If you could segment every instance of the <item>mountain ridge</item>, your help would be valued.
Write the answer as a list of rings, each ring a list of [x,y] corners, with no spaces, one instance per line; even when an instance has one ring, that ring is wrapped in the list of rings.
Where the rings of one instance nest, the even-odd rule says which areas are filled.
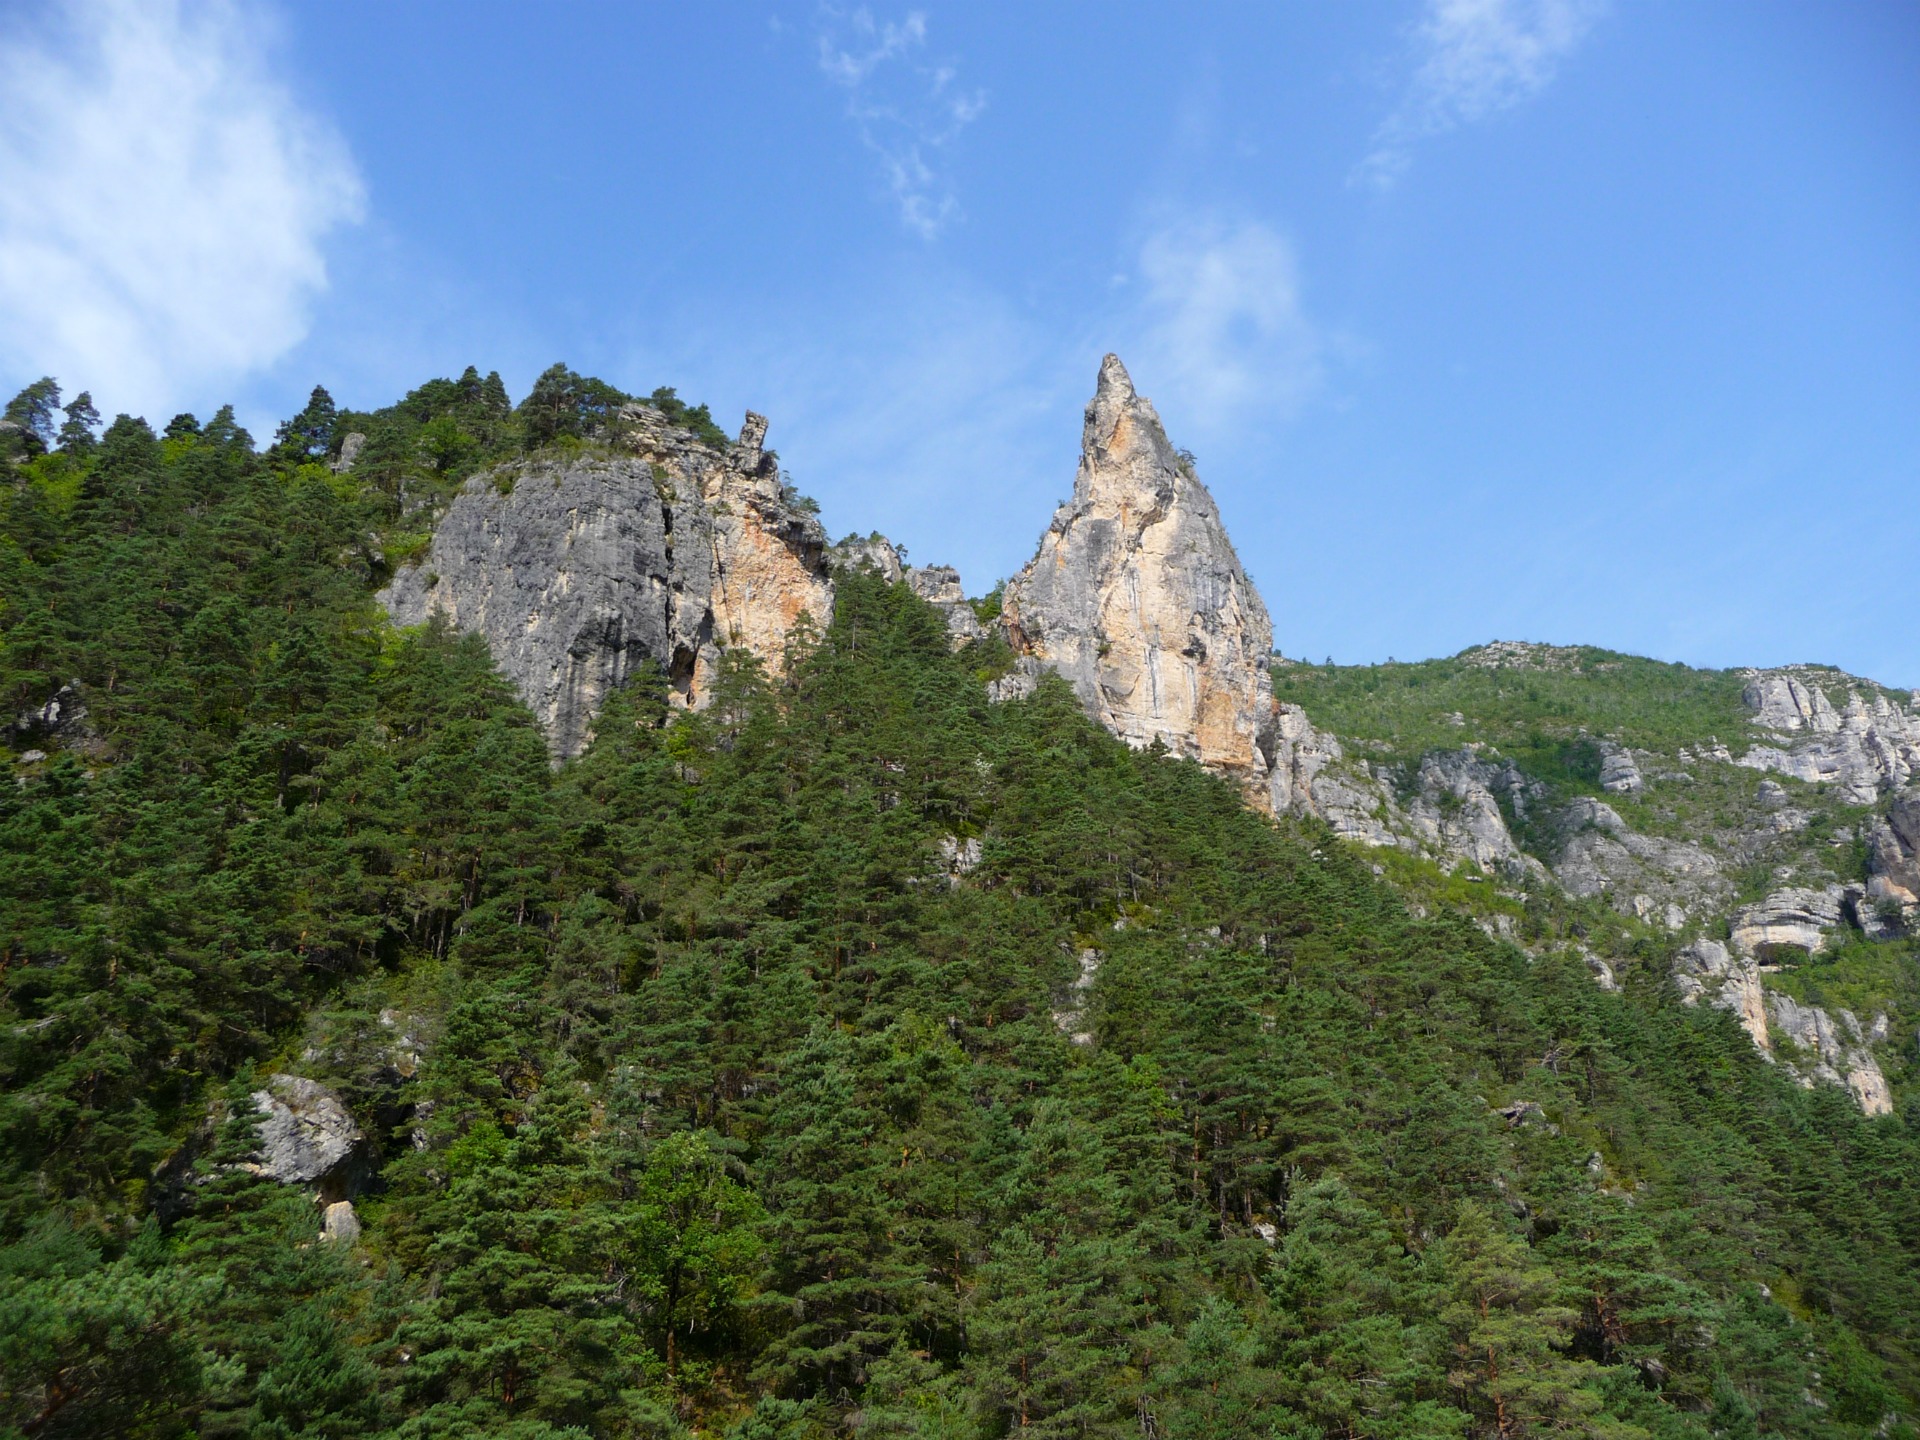
[[[1061,675],[1094,721],[1135,747],[1159,746],[1231,780],[1259,810],[1323,820],[1341,839],[1471,867],[1522,905],[1542,885],[1622,911],[1669,944],[1685,992],[1751,1016],[1772,952],[1784,946],[1816,956],[1851,933],[1884,940],[1913,932],[1920,913],[1920,860],[1890,813],[1832,822],[1866,850],[1865,866],[1834,865],[1787,838],[1813,815],[1892,803],[1920,770],[1920,698],[1812,665],[1697,673],[1659,694],[1691,694],[1658,734],[1596,722],[1555,742],[1583,750],[1592,784],[1569,786],[1560,761],[1503,755],[1498,738],[1443,737],[1428,716],[1418,752],[1386,763],[1353,748],[1381,738],[1315,723],[1307,708],[1317,667],[1276,660],[1269,612],[1239,562],[1214,500],[1115,354],[1103,357],[1085,416],[1075,487],[983,626],[950,567],[904,567],[884,536],[826,546],[817,521],[791,504],[762,448],[768,422],[750,412],[739,441],[723,449],[633,403],[617,409],[615,454],[639,461],[512,462],[512,480],[477,476],[452,500],[425,556],[381,594],[396,623],[417,624],[434,614],[481,635],[546,726],[557,760],[579,753],[605,696],[641,656],[668,672],[681,703],[701,707],[721,649],[739,644],[779,675],[796,619],[830,614],[836,569],[870,568],[939,605],[956,645],[1002,640],[1013,656],[990,690],[1001,701],[1029,694],[1043,673]],[[1795,1073],[1844,1083],[1875,1114],[1894,1103],[1867,1036],[1887,1033],[1885,1012],[1860,1017],[1779,995],[1777,1026],[1817,1056]],[[1659,665],[1589,647],[1492,641],[1427,667],[1567,682],[1654,684]],[[1709,772],[1724,791],[1728,766],[1780,777],[1818,792],[1812,811],[1762,786],[1743,800],[1722,797],[1714,825],[1681,824],[1694,808],[1675,790]],[[632,606],[630,569],[681,617],[669,625]],[[504,573],[536,589],[490,614],[495,579]],[[1775,885],[1743,896],[1735,877],[1768,856]],[[591,539],[629,514],[649,517],[610,550]],[[545,536],[536,552],[500,559],[502,537]],[[1694,941],[1731,944],[1734,962],[1701,961]],[[1769,1059],[1792,1049],[1749,1025]],[[1585,947],[1603,984],[1614,983],[1611,965]],[[1450,711],[1443,723],[1477,728],[1465,713]],[[1679,744],[1669,730],[1706,725]]]

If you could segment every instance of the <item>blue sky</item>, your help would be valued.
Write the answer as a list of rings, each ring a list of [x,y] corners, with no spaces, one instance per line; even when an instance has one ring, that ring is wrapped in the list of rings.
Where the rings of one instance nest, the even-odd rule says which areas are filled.
[[[1074,474],[1081,411],[1103,351],[1118,351],[1216,495],[1286,653],[1349,662],[1446,654],[1492,637],[1592,643],[1704,665],[1829,661],[1895,684],[1920,685],[1920,11],[1913,3],[1601,3],[1597,0],[1404,0],[1354,5],[536,5],[0,0],[0,390],[50,371],[112,411],[206,413],[228,399],[263,433],[320,381],[344,404],[380,405],[432,375],[498,367],[516,395],[555,358],[639,392],[670,383],[732,426],[750,405],[833,532],[883,530],[922,562],[954,562],[976,594],[1024,562]]]

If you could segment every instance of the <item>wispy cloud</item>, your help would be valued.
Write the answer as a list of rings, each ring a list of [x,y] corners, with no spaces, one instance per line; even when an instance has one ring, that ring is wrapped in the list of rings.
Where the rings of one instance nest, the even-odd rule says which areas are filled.
[[[1422,141],[1527,101],[1549,86],[1561,64],[1579,45],[1605,6],[1605,0],[1429,0],[1414,34],[1415,69],[1405,97],[1374,135],[1373,147],[1354,173],[1354,182],[1385,190],[1392,187],[1410,166],[1414,147]]]
[[[939,165],[940,154],[986,107],[985,91],[959,86],[957,68],[951,63],[930,64],[921,59],[928,38],[925,13],[912,10],[900,22],[878,21],[865,6],[849,11],[823,7],[816,40],[819,68],[831,82],[847,91],[847,114],[856,124],[862,143],[876,156],[903,223],[925,239],[933,238],[960,210],[950,179]]]
[[[1193,420],[1216,430],[1253,415],[1275,418],[1293,414],[1322,381],[1324,342],[1302,307],[1298,267],[1291,246],[1279,232],[1261,223],[1180,218],[1150,231],[1138,253],[1139,286],[1132,318],[1123,328],[1136,331],[1141,366],[1154,373],[1159,392],[1177,401]]]
[[[0,57],[0,371],[27,376],[52,372],[71,389],[92,388],[101,406],[162,414],[180,399],[269,364],[304,337],[311,300],[328,283],[322,240],[363,213],[362,183],[341,139],[274,78],[268,57],[270,34],[262,15],[225,0],[183,6],[175,0],[75,0],[33,32],[18,17]]]

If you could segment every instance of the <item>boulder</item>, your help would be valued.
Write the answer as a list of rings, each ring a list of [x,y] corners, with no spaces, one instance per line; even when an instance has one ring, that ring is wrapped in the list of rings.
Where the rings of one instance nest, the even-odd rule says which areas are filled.
[[[1602,790],[1612,794],[1637,795],[1644,789],[1644,779],[1632,754],[1624,748],[1610,742],[1600,742],[1601,764],[1599,778]]]
[[[253,1092],[252,1101],[264,1118],[259,1128],[260,1148],[249,1169],[283,1184],[316,1184],[342,1168],[365,1138],[344,1105],[330,1089],[304,1077],[278,1072],[271,1076],[266,1089]]]
[[[325,1242],[351,1245],[358,1240],[361,1233],[361,1226],[351,1201],[342,1200],[324,1206],[320,1238]]]

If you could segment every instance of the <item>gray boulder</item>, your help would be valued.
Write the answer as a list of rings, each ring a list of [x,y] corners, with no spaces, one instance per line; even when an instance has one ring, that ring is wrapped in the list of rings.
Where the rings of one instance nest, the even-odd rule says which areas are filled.
[[[336,1094],[311,1079],[278,1072],[271,1076],[267,1088],[252,1093],[253,1102],[264,1118],[259,1128],[260,1148],[248,1169],[283,1184],[316,1184],[341,1168],[365,1138]]]
[[[343,1200],[324,1206],[320,1238],[325,1242],[351,1245],[359,1239],[362,1228],[351,1201]]]
[[[1644,780],[1632,753],[1613,742],[1600,742],[1601,764],[1599,778],[1602,789],[1612,794],[1637,795],[1644,789]]]

